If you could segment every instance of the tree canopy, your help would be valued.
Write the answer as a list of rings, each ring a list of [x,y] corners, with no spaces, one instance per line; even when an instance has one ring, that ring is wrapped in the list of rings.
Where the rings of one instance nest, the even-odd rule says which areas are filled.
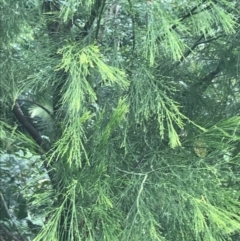
[[[227,0],[80,0],[0,0],[0,21],[1,25],[0,44],[0,74],[1,78],[0,113],[0,240],[67,241],[84,240],[125,241],[176,241],[238,241],[240,231],[240,114],[239,109],[240,97],[239,64],[240,52],[240,5],[239,1]]]

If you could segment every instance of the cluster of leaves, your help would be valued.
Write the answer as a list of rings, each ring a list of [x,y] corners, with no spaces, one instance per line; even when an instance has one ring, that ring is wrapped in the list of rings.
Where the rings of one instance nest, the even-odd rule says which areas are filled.
[[[32,205],[36,199],[36,195],[40,194],[45,191],[49,190],[49,179],[46,172],[41,165],[40,158],[39,156],[34,155],[28,150],[24,151],[20,150],[15,153],[11,154],[1,151],[0,157],[1,175],[0,180],[1,186],[0,190],[1,194],[1,223],[5,225],[12,232],[14,236],[20,236],[21,240],[25,240],[23,238],[32,239],[35,233],[44,225],[44,221],[47,208],[51,204],[50,200],[43,205]]]

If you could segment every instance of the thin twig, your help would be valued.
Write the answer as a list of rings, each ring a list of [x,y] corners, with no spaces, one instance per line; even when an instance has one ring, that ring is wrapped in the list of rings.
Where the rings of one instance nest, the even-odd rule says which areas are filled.
[[[44,150],[43,144],[43,140],[40,134],[39,133],[31,124],[27,119],[23,113],[21,109],[21,108],[18,103],[14,103],[16,104],[13,107],[13,113],[18,121],[21,123],[28,132],[38,145],[42,147]],[[47,147],[47,151],[49,150]]]
[[[144,176],[148,174],[144,173],[139,173],[126,171],[116,167],[116,169],[127,174],[136,175]]]
[[[180,63],[190,55],[191,52],[192,54],[192,52],[199,44],[202,39],[203,39],[204,35],[205,34],[202,34],[193,45],[193,46],[186,51],[180,59],[179,62]]]
[[[139,206],[140,206],[139,203],[140,196],[143,190],[144,184],[146,181],[148,176],[146,173],[145,175],[142,182],[141,181],[141,185],[137,196],[136,202],[137,206],[137,211],[141,217],[141,211],[140,213]]]

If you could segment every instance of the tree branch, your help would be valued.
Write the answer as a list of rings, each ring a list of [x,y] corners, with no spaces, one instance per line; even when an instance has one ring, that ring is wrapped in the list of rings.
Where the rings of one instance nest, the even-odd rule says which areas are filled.
[[[195,7],[192,8],[189,13],[188,13],[184,16],[180,18],[180,21],[182,21],[188,18],[189,17],[190,17],[199,13],[200,12],[196,11],[201,5],[208,1],[209,0],[205,0],[203,1],[195,6]],[[209,9],[210,7],[211,6],[207,6],[200,11],[201,12],[202,12]],[[175,24],[172,28],[176,28]]]
[[[48,142],[48,144],[47,145],[39,133],[29,122],[23,113],[18,103],[15,103],[15,104],[12,111],[17,120],[22,124],[25,129],[30,135],[37,144],[42,148],[44,152],[48,152],[51,148],[51,147]],[[53,186],[57,186],[55,185],[57,184],[54,178],[55,175],[54,170],[54,169],[45,162],[47,161],[44,161],[43,164],[48,173],[50,179]]]
[[[179,61],[179,64],[190,55],[195,48],[201,44],[205,44],[218,39],[219,38],[223,36],[221,35],[214,38],[208,39],[204,41],[200,41],[204,38],[204,34],[202,34],[192,46],[192,47],[189,48],[183,55]]]
[[[83,28],[83,30],[80,34],[80,37],[86,37],[88,35],[88,31],[89,31],[98,15],[98,10],[101,8],[102,0],[96,0],[92,8],[89,19],[88,20],[85,24]]]
[[[225,55],[218,63],[215,69],[206,75],[191,87],[195,89],[197,88],[203,93],[205,91],[212,81],[216,76],[218,74],[222,71],[222,68],[220,68],[224,65],[225,59]],[[232,43],[231,46],[228,50],[229,52],[232,51],[233,47]]]
[[[183,55],[180,59],[179,62],[180,63],[190,55],[195,48],[199,45],[201,40],[203,39],[204,35],[203,33],[192,46],[192,47],[189,48]]]
[[[100,25],[103,12],[105,6],[106,0],[103,0],[103,1],[101,5],[100,13],[98,18],[96,32],[95,37],[97,40],[99,32],[100,28]]]
[[[199,81],[193,85],[193,88],[197,88],[198,89],[203,93],[207,88],[212,81],[216,76],[216,75],[222,71],[221,66],[222,64],[220,60],[216,68],[205,76]]]
[[[48,151],[50,149],[43,146],[43,141],[41,136],[35,128],[30,124],[25,116],[22,111],[18,103],[14,103],[16,104],[13,107],[13,113],[18,121],[21,123],[30,135],[40,147],[41,147],[46,151]]]
[[[205,0],[203,1],[196,6],[191,9],[187,14],[180,18],[180,20],[181,22],[190,17],[204,11],[209,9],[210,8],[210,4],[209,6],[207,6],[199,11],[196,11],[199,7],[207,1],[208,0]],[[176,24],[175,24],[171,26],[169,30],[171,31],[172,30],[176,29],[178,25]],[[160,40],[160,37],[157,39]]]
[[[23,99],[18,99],[15,101],[19,101],[31,103],[36,105],[43,109],[49,116],[51,116],[52,119],[54,119],[54,115],[46,108],[42,105],[34,101]]]

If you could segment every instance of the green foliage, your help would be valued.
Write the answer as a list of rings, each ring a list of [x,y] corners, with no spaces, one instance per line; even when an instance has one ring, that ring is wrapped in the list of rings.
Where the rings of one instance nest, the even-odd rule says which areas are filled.
[[[35,231],[29,224],[36,226],[38,231],[43,226],[44,212],[50,203],[49,201],[44,205],[41,204],[41,212],[37,204],[33,205],[26,200],[34,200],[33,195],[38,195],[36,194],[47,190],[46,186],[44,187],[43,181],[49,182],[49,178],[44,170],[41,166],[40,156],[34,155],[28,150],[19,150],[13,154],[9,154],[1,151],[0,158],[1,175],[0,179],[1,185],[0,191],[2,196],[1,201],[1,213],[0,217],[1,223],[4,223],[11,232],[20,232],[20,235],[26,238],[33,238]],[[2,206],[4,201],[8,208],[8,213],[5,213],[6,209]],[[11,220],[8,219],[10,214]]]
[[[36,241],[112,240],[201,241],[235,241],[239,239],[240,227],[239,154],[240,150],[239,115],[239,18],[240,6],[237,1],[224,0],[164,1],[140,1],[134,0],[112,1],[102,0],[24,1],[1,1],[0,14],[2,33],[0,37],[0,66],[1,84],[0,111],[1,183],[1,209],[5,212],[0,222],[16,237],[19,233]],[[0,237],[8,235],[0,226]]]
[[[57,71],[62,69],[66,72],[69,72],[69,78],[68,80],[69,84],[65,83],[68,87],[62,98],[63,105],[69,103],[69,98],[72,98],[73,102],[68,105],[69,114],[77,115],[82,108],[83,110],[82,104],[86,99],[90,102],[95,102],[97,98],[93,88],[89,83],[87,78],[91,71],[90,68],[96,69],[99,72],[101,80],[104,83],[108,82],[109,85],[116,83],[125,88],[129,85],[124,74],[124,72],[116,68],[106,65],[102,59],[102,57],[97,46],[87,46],[79,50],[78,46],[75,46],[75,44],[71,44],[58,51],[58,53],[63,55],[61,64],[56,68]]]

